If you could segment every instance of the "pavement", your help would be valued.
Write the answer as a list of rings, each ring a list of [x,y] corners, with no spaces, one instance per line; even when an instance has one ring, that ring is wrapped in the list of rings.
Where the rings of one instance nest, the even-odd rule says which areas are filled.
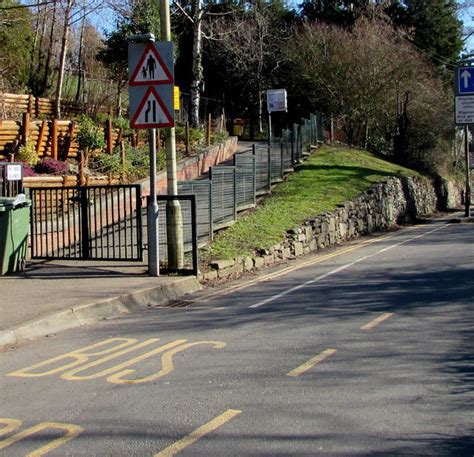
[[[130,262],[117,262],[50,260],[46,261],[30,260],[24,272],[0,276],[0,349],[32,339],[129,313],[152,306],[160,305],[203,288],[196,277],[161,276],[154,278],[147,276],[147,267],[144,263]],[[238,151],[249,150],[255,142],[238,141]]]
[[[29,261],[24,272],[0,276],[0,348],[17,344],[23,341],[43,336],[144,309],[151,305],[156,306],[178,298],[202,288],[195,276],[170,276],[148,277],[147,267],[144,263],[130,262],[79,261]]]

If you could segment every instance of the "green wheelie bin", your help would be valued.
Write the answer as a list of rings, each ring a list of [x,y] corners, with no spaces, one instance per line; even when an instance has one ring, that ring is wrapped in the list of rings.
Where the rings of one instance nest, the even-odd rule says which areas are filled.
[[[17,198],[0,197],[0,275],[20,271],[24,269],[27,255],[27,246],[30,218],[30,211],[31,201],[27,199],[23,199],[19,202]]]

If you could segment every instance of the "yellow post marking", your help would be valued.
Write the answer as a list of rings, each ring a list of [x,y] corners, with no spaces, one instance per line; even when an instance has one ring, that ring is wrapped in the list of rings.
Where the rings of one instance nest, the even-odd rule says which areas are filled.
[[[338,351],[330,348],[323,351],[303,364],[292,370],[286,375],[292,377],[297,377],[303,373],[309,370],[319,363]]]
[[[385,313],[380,316],[374,319],[360,328],[360,330],[370,330],[378,325],[382,322],[388,319],[394,315],[394,313]]]
[[[164,353],[161,358],[162,365],[162,369],[158,372],[148,376],[139,379],[129,380],[122,378],[135,372],[137,370],[128,369],[112,375],[107,378],[108,382],[119,384],[138,384],[152,381],[161,378],[174,371],[174,366],[172,360],[173,355],[191,347],[202,345],[211,345],[217,349],[223,348],[226,344],[222,342],[214,341],[204,341],[200,342],[195,342],[181,345]],[[138,361],[134,359],[121,365],[122,367],[130,365]],[[153,355],[161,351],[157,350],[151,352],[153,353],[144,354],[144,356]]]
[[[69,369],[88,362],[91,356],[97,356],[109,353],[130,345],[136,343],[137,339],[123,338],[113,338],[88,346],[79,349],[44,361],[23,369],[9,373],[7,376],[24,377],[40,377],[53,375],[61,371]],[[76,360],[75,361],[47,371],[38,373],[29,373],[32,371],[53,364],[62,360],[66,360],[71,358]],[[122,342],[122,343],[117,344],[108,349],[95,352],[88,352],[92,349],[98,348],[113,342]]]
[[[188,447],[197,441],[218,428],[242,412],[239,410],[229,409],[209,422],[200,427],[191,433],[155,455],[154,457],[171,457]]]
[[[0,431],[0,437],[8,434],[20,427],[21,427],[22,423],[22,421],[15,419],[4,418],[0,418],[0,424],[5,424],[5,428],[4,426]]]
[[[66,380],[87,380],[99,378],[113,373],[123,368],[159,353],[177,345],[184,343],[187,340],[176,340],[172,342],[153,350],[122,363],[96,373],[89,375],[81,376],[77,376],[77,373],[84,371],[133,351],[157,342],[159,339],[154,338],[135,345],[131,347],[89,363],[63,373],[60,377]]]
[[[6,448],[23,439],[47,429],[53,429],[66,430],[67,433],[63,436],[54,440],[38,449],[37,450],[27,454],[27,457],[40,457],[53,450],[59,447],[78,436],[83,430],[81,427],[75,425],[50,422],[44,422],[31,427],[10,437],[10,438],[0,441],[0,450]]]

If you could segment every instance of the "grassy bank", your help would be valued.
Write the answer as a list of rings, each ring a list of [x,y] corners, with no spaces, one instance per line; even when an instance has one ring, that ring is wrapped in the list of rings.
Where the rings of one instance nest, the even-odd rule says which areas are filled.
[[[218,234],[213,243],[201,251],[201,261],[206,262],[212,259],[230,259],[251,254],[257,249],[266,249],[282,241],[286,231],[299,225],[306,220],[321,213],[334,210],[337,205],[353,198],[366,189],[388,177],[403,175],[415,175],[416,172],[383,160],[365,151],[344,148],[324,146],[316,152],[282,183],[277,186],[270,197],[266,199],[262,205],[241,217],[234,225]]]

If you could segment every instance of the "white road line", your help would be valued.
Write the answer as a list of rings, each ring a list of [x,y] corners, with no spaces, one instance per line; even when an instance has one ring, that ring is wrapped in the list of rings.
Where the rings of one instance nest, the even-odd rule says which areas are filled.
[[[303,283],[293,287],[273,296],[249,306],[249,308],[254,309],[258,308],[305,287],[316,283],[336,274],[356,264],[392,249],[422,237],[428,235],[448,226],[448,224],[442,225],[434,229],[415,236],[403,241],[381,249],[371,254],[362,257],[350,263],[341,266],[322,275],[316,277]]]

